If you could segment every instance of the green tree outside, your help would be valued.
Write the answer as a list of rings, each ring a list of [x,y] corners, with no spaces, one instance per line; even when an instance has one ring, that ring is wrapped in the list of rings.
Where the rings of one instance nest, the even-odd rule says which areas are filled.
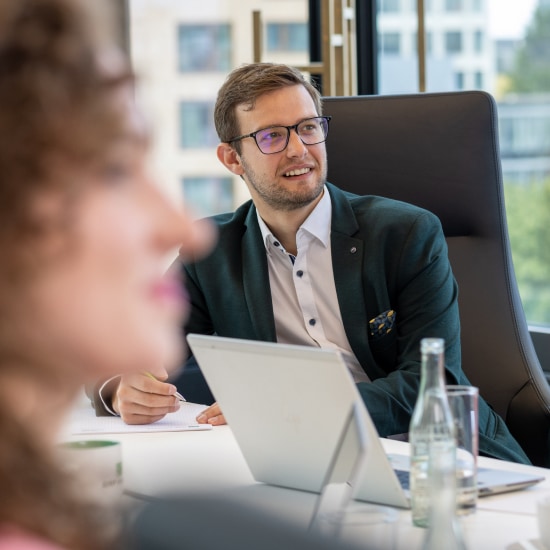
[[[521,296],[527,319],[533,324],[550,325],[550,183],[550,179],[525,184],[509,183],[504,184],[508,225],[515,271]]]
[[[513,69],[510,75],[509,91],[518,93],[539,92],[550,91],[550,5],[539,3],[525,37],[524,43],[517,53]]]
[[[504,183],[509,233],[516,276],[527,319],[532,324],[550,325],[550,178],[535,180],[527,184],[507,182]],[[511,71],[507,76],[507,92],[518,94],[527,94],[550,92],[550,1],[540,0],[527,31],[522,45],[518,51]]]

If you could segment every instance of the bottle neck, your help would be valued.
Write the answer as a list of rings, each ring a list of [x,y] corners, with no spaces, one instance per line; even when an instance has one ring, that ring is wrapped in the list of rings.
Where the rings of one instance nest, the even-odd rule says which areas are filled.
[[[445,387],[444,366],[444,353],[430,353],[422,353],[421,374],[421,392],[424,392],[430,389],[436,389],[444,391]]]

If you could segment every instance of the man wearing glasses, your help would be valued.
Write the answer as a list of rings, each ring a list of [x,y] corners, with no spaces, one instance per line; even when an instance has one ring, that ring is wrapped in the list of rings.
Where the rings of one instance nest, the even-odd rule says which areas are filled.
[[[326,140],[331,117],[323,116],[320,94],[298,71],[285,65],[260,63],[242,66],[231,73],[219,92],[215,109],[215,124],[220,140],[216,155],[229,171],[243,178],[252,198],[233,213],[213,217],[219,232],[218,245],[208,258],[183,267],[193,309],[185,332],[335,348],[342,354],[381,436],[406,433],[418,391],[420,376],[419,345],[422,337],[442,337],[446,343],[446,373],[449,383],[468,384],[460,363],[460,334],[456,284],[448,261],[446,243],[437,217],[414,206],[384,198],[348,194],[327,182]],[[140,376],[122,379],[111,401],[113,409],[130,423],[152,422],[179,407],[172,385]],[[481,453],[514,461],[529,462],[526,456],[509,433],[503,421],[481,400],[479,409]],[[217,424],[225,423],[222,410],[215,403],[197,420]],[[190,400],[197,400],[190,385],[178,388]]]

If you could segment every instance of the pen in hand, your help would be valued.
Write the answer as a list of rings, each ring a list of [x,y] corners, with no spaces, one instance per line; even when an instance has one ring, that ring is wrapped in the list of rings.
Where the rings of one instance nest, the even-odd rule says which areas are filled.
[[[177,392],[174,394],[177,399],[182,402],[186,402],[187,400],[178,392]],[[149,372],[144,372],[143,374],[149,378],[153,380],[157,380],[157,379],[154,375]]]

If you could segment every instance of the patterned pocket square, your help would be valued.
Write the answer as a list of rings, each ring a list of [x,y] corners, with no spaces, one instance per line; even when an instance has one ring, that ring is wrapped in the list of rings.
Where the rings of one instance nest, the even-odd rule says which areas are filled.
[[[369,321],[369,327],[370,335],[374,337],[380,337],[392,331],[395,322],[396,314],[395,310],[387,310]]]

